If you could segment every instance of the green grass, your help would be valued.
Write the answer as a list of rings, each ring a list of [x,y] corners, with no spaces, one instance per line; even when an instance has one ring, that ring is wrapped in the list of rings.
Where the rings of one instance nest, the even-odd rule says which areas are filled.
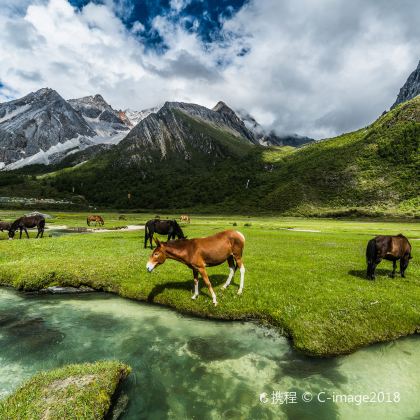
[[[97,419],[104,418],[110,407],[112,397],[118,385],[129,373],[131,369],[127,365],[114,361],[99,361],[101,362],[69,365],[54,370],[38,373],[11,395],[0,402],[0,419],[9,419],[29,420],[37,419]]]
[[[420,225],[414,222],[352,221],[295,218],[220,216],[192,216],[192,224],[183,226],[188,237],[206,236],[228,228],[240,230],[246,237],[244,260],[246,270],[244,295],[236,295],[239,277],[238,272],[231,287],[223,292],[221,288],[228,274],[228,264],[208,269],[220,305],[214,307],[205,286],[200,282],[201,294],[197,301],[190,300],[193,284],[191,270],[176,261],[168,261],[151,274],[147,273],[145,267],[151,249],[143,250],[143,231],[78,234],[49,238],[47,232],[43,240],[0,241],[0,282],[21,289],[38,289],[53,285],[86,285],[132,298],[166,305],[184,313],[220,319],[256,319],[275,326],[291,337],[296,348],[310,355],[327,356],[350,352],[362,346],[418,332],[420,325],[420,254],[419,249]],[[390,278],[391,263],[385,261],[379,264],[376,281],[368,281],[365,277],[365,249],[367,241],[376,234],[406,234],[413,246],[413,256],[405,278]],[[85,226],[85,214],[61,213],[51,224]],[[104,217],[112,226],[142,223],[153,215],[127,215],[128,221],[117,221],[117,214],[105,213]],[[321,231],[317,232],[294,231],[289,228]]]

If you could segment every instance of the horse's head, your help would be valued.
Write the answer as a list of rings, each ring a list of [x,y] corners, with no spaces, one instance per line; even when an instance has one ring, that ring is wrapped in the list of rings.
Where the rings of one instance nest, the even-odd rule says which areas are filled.
[[[155,239],[156,245],[157,243],[157,248],[155,248],[148,260],[146,266],[148,273],[152,272],[155,267],[164,263],[166,259],[165,244],[166,243],[162,243],[157,239]]]
[[[186,239],[186,237],[183,232],[182,229],[178,223],[174,220],[174,232],[178,239]]]
[[[10,240],[14,238],[16,230],[14,229],[10,229],[8,233],[9,238]]]

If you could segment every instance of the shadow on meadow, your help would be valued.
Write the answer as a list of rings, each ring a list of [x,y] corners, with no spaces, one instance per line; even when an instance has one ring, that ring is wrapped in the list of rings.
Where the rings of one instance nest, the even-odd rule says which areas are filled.
[[[349,270],[348,273],[349,275],[360,278],[367,281],[373,281],[368,279],[366,273],[366,269],[362,270]],[[391,274],[390,276],[392,270],[384,269],[376,269],[374,273],[378,276],[387,276],[391,278]]]
[[[191,274],[191,278],[183,282],[167,282],[155,285],[149,294],[147,298],[147,302],[154,302],[155,297],[162,293],[166,289],[186,290],[192,293],[194,285],[194,281]],[[227,278],[227,275],[210,275],[209,278],[212,285],[214,287],[218,286],[225,282]],[[212,299],[208,293],[208,289],[201,277],[199,279],[199,285],[200,293]],[[234,280],[231,283],[231,285],[235,285]]]

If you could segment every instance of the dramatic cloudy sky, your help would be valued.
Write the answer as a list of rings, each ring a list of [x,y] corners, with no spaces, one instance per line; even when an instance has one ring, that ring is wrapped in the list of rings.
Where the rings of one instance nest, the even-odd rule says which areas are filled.
[[[236,109],[246,109],[265,126],[276,129],[280,133],[298,133],[320,138],[348,131],[366,125],[392,104],[401,86],[420,60],[420,3],[416,0],[351,0],[107,0],[99,1],[77,0],[0,0],[0,102],[13,99],[45,86],[55,88],[65,99],[99,93],[116,108],[144,109],[169,100],[191,101],[211,107],[220,99]]]

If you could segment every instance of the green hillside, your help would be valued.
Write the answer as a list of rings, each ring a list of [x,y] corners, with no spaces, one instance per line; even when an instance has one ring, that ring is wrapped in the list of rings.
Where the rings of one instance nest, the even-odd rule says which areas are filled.
[[[38,181],[43,183],[43,188],[64,195],[74,192],[96,205],[119,208],[151,208],[186,209],[238,212],[262,211],[291,214],[318,215],[381,215],[385,213],[412,215],[420,215],[420,96],[400,105],[382,116],[371,125],[360,130],[298,148],[268,148],[253,146],[230,133],[178,112],[177,120],[190,140],[189,160],[172,151],[164,160],[157,154],[151,154],[139,164],[127,163],[127,148],[124,143],[77,167],[57,170],[50,174],[38,176]],[[203,144],[211,145],[210,150],[204,150]],[[142,149],[135,152],[147,154],[147,150]]]
[[[310,145],[284,157],[281,162],[273,162],[274,170],[269,173],[259,173],[257,178],[263,186],[260,191],[261,205],[267,209],[283,211],[298,211],[309,212],[324,208],[340,209],[349,208],[364,208],[371,212],[392,209],[398,212],[420,212],[420,156],[419,152],[420,134],[420,96],[398,107],[384,115],[371,125],[363,129]],[[264,160],[272,161],[276,157],[272,155]]]

